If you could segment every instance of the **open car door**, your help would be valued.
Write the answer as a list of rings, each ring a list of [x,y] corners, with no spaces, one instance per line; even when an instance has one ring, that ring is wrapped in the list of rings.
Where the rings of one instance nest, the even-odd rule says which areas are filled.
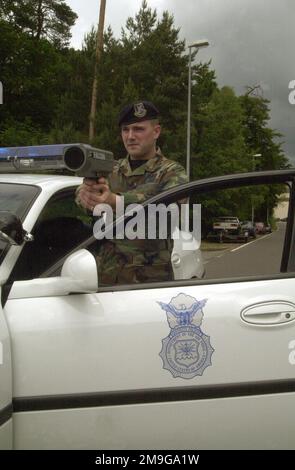
[[[16,449],[100,448],[105,449],[294,449],[295,419],[295,375],[294,362],[295,322],[295,230],[294,226],[295,170],[286,170],[220,177],[186,184],[156,196],[146,203],[168,203],[190,197],[190,204],[202,203],[202,252],[205,265],[205,274],[166,281],[154,278],[149,282],[106,285],[99,285],[93,248],[98,241],[90,240],[64,262],[60,262],[43,278],[15,282],[4,307],[11,337],[13,360],[14,445]],[[289,197],[288,222],[278,221],[272,233],[245,244],[214,244],[206,238],[215,215],[223,208],[224,213],[237,215],[241,220],[249,217],[251,202],[255,203],[255,213],[268,214],[270,208],[264,202],[283,190]],[[9,393],[5,394],[2,407],[9,406]],[[1,332],[5,337],[6,329],[2,319]]]

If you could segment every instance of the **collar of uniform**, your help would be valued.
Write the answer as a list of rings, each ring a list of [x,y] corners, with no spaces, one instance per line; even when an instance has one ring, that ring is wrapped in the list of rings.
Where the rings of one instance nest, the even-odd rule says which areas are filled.
[[[150,159],[144,164],[132,171],[130,164],[130,158],[129,154],[122,162],[120,166],[120,169],[122,173],[126,176],[135,176],[142,175],[146,172],[153,172],[159,169],[160,168],[162,163],[165,158],[161,153],[160,149],[157,149],[156,153],[154,157]]]

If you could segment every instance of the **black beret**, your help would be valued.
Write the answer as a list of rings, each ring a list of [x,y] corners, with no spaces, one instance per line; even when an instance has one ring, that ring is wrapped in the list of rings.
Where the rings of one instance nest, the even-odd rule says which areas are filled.
[[[157,119],[159,115],[159,111],[154,104],[148,101],[143,101],[139,102],[130,104],[123,108],[119,115],[119,121],[118,119],[119,126],[126,125],[147,120]]]

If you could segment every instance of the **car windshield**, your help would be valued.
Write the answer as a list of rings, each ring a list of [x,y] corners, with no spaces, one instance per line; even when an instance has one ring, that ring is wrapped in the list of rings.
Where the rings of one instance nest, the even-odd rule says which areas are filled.
[[[11,212],[22,220],[23,219],[32,203],[40,191],[39,187],[31,185],[20,184],[14,183],[0,183],[0,211],[7,211]]]
[[[22,221],[26,215],[33,202],[39,193],[41,189],[37,186],[13,183],[0,183],[0,211],[8,211],[19,217]],[[1,240],[0,241],[0,263],[1,265],[4,256],[7,243]]]

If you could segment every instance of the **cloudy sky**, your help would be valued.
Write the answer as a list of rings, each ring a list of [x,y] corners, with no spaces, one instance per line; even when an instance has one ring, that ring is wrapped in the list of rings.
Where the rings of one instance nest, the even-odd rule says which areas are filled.
[[[218,84],[233,86],[237,94],[243,93],[246,86],[260,84],[263,91],[263,96],[271,100],[271,126],[284,134],[284,150],[295,165],[295,105],[289,104],[289,83],[295,79],[294,53],[295,35],[294,21],[295,15],[295,0],[148,0],[149,6],[156,8],[159,14],[165,9],[174,15],[176,26],[180,28],[180,37],[190,43],[206,37],[211,45],[199,52],[198,58],[204,61],[212,59],[212,67],[216,72]],[[100,0],[65,0],[79,16],[73,31],[72,46],[79,48],[85,34],[98,19]],[[125,25],[126,19],[136,13],[140,7],[142,0],[107,0],[106,25],[111,25],[116,37],[120,36],[121,27]]]

